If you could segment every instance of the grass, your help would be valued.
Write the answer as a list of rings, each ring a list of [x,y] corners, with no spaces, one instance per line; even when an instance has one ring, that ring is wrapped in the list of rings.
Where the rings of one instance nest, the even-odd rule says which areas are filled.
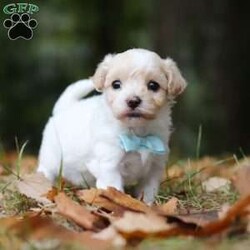
[[[58,191],[62,191],[63,189],[64,182],[63,181],[63,159],[61,158],[59,170],[58,176],[56,181],[57,185],[57,189]]]
[[[2,205],[4,210],[7,215],[11,215],[20,214],[20,215],[26,212],[31,208],[37,207],[38,205],[36,201],[30,198],[29,198],[22,194],[17,191],[15,191],[7,190],[4,194],[3,204]]]
[[[236,155],[222,160],[212,159],[205,164],[200,158],[203,130],[201,125],[199,125],[198,130],[196,146],[196,161],[199,164],[193,164],[190,159],[183,161],[179,161],[168,169],[166,173],[166,179],[161,185],[160,191],[156,201],[159,203],[165,202],[172,197],[175,197],[179,199],[179,205],[181,210],[187,212],[192,211],[196,211],[198,212],[206,210],[219,210],[223,204],[232,204],[238,199],[238,195],[231,185],[230,188],[226,190],[219,190],[212,192],[206,192],[202,186],[202,182],[214,175],[218,175],[219,173],[205,174],[208,170],[213,169],[218,172],[222,169],[229,168],[236,164],[239,165],[239,161]],[[179,174],[174,176],[169,175],[170,170],[175,169],[179,171]],[[244,159],[246,157],[242,149],[239,149]]]
[[[191,160],[189,159],[185,162],[181,162],[169,168],[167,173],[170,172],[170,177],[168,174],[166,180],[162,182],[159,194],[157,197],[157,202],[160,203],[165,202],[172,197],[178,198],[179,202],[180,209],[187,212],[192,211],[196,211],[198,212],[206,210],[216,210],[220,209],[223,204],[232,204],[238,199],[238,195],[235,189],[230,185],[230,187],[224,189],[220,189],[213,192],[206,192],[202,185],[203,181],[204,181],[210,177],[208,173],[212,168],[216,171],[222,171],[219,166],[223,164],[223,169],[229,168],[230,164],[234,158],[231,157],[224,160],[216,161],[218,160],[211,160],[208,164],[203,166],[203,164],[201,161],[201,166],[191,163]],[[178,172],[178,176],[171,176],[173,173],[171,175],[172,169]],[[224,164],[229,164],[228,166]],[[211,176],[213,176],[213,172]]]
[[[191,181],[185,184],[185,181],[177,185],[179,190],[171,191],[175,187],[167,188],[161,188],[159,194],[157,198],[158,203],[162,203],[167,201],[172,197],[178,198],[179,202],[180,209],[184,212],[195,211],[199,212],[202,211],[212,210],[216,210],[220,209],[223,204],[233,204],[237,199],[238,195],[236,191],[232,188],[228,190],[220,190],[212,192],[205,192],[201,184],[202,183],[198,184]]]
[[[17,152],[18,156],[16,164],[16,175],[18,179],[20,179],[20,175],[21,163],[23,156],[24,150],[28,142],[27,140],[21,147],[21,149],[20,149],[18,140],[16,137],[15,139]]]
[[[3,164],[0,165],[4,168],[7,173],[13,175],[11,176],[15,176],[19,181],[21,177],[20,178],[21,165],[24,152],[26,146],[28,142],[27,140],[21,147],[20,149],[19,145],[18,140],[16,137],[15,139],[17,154],[17,158],[15,164],[15,172],[10,166]],[[1,155],[0,161],[3,157],[4,153],[3,148],[0,148],[1,150],[0,157]]]
[[[198,131],[197,143],[196,150],[196,159],[199,159],[200,157],[201,146],[202,134],[202,125],[200,125]]]

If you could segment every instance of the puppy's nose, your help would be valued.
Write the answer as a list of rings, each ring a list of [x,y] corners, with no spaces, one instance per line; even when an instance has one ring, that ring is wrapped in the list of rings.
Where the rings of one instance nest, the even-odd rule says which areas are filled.
[[[127,105],[132,109],[134,109],[138,107],[142,101],[138,96],[136,96],[128,100],[127,101]]]

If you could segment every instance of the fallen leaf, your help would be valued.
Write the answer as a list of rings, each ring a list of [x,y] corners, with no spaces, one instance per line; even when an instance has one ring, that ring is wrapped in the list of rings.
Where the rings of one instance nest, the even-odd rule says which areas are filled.
[[[54,187],[53,187],[47,192],[46,197],[47,199],[53,202],[54,202],[55,198],[58,194],[59,190],[58,192],[58,188]]]
[[[103,208],[108,211],[113,213],[111,214],[114,216],[120,216],[124,213],[124,209],[120,207],[121,206],[115,204],[109,200],[103,197],[101,197],[102,190],[100,189],[92,188],[90,189],[80,190],[76,193],[78,198],[83,201],[84,201],[89,204],[92,205],[96,206],[100,208]]]
[[[81,190],[77,192],[79,199],[83,200],[89,204],[98,206],[112,212],[114,216],[120,216],[125,212],[123,211],[129,210],[139,212],[146,212],[151,211],[151,208],[144,203],[134,198],[133,198],[129,195],[119,191],[114,188],[110,187],[106,190],[92,188],[89,190]]]
[[[230,181],[224,178],[218,177],[212,177],[202,183],[202,185],[203,189],[207,192],[212,192],[220,190],[223,190],[228,191],[230,188]]]
[[[61,233],[66,231],[66,229],[58,225],[54,224],[52,220],[47,217],[38,216],[38,215],[33,213],[29,213],[24,216],[25,217],[20,216],[16,216],[3,218],[0,219],[1,227],[3,229],[7,231],[11,231],[15,233],[17,235],[22,238],[26,238],[30,237],[38,239],[45,237],[48,237],[53,234],[60,235]]]
[[[103,221],[105,220],[103,218],[93,214],[85,208],[68,197],[63,193],[61,191],[55,198],[55,202],[57,206],[58,213],[67,218],[70,219],[80,226],[84,228],[89,230],[98,231],[102,228],[103,228],[107,226],[107,221]]]
[[[224,217],[217,219],[212,220],[211,222],[201,223],[198,221],[194,224],[200,224],[200,226],[192,229],[191,227],[187,228],[183,225],[182,227],[177,227],[173,229],[175,230],[169,230],[161,233],[161,236],[168,237],[172,236],[176,236],[187,235],[197,237],[208,237],[213,235],[217,235],[222,233],[234,226],[235,223],[241,223],[239,219],[241,218],[245,218],[248,214],[247,209],[249,207],[250,203],[250,195],[248,196],[243,198],[238,201],[225,213]],[[185,222],[190,222],[194,222],[193,218],[190,219]],[[189,215],[193,217],[194,215]],[[182,219],[186,219],[184,218],[182,217]]]
[[[248,214],[247,210],[250,205],[250,195],[244,197],[236,202],[227,212],[224,217],[220,218],[220,219],[213,222],[209,223],[198,233],[197,232],[197,236],[208,236],[220,233],[229,228],[234,222],[239,221],[239,218],[243,218],[247,216]]]
[[[183,167],[176,165],[172,165],[174,166],[169,167],[167,171],[167,175],[162,179],[169,179],[180,178],[185,174],[184,169]]]
[[[107,240],[111,241],[113,246],[118,247],[122,247],[126,245],[126,241],[117,231],[114,227],[115,226],[111,225],[110,226],[95,234],[93,236],[94,239]]]
[[[176,197],[172,197],[170,200],[163,204],[159,205],[156,207],[157,211],[158,211],[165,215],[173,215],[177,213],[177,208],[179,201]]]
[[[220,218],[221,219],[225,217],[231,207],[229,204],[224,204],[224,206],[223,204],[218,212],[218,218]]]
[[[165,238],[169,237],[182,236],[207,237],[220,234],[233,227],[237,221],[237,223],[241,223],[240,222],[239,218],[245,218],[248,214],[247,209],[250,204],[250,195],[244,198],[243,198],[237,202],[229,209],[224,218],[215,219],[210,222],[202,223],[200,219],[194,223],[194,218],[188,218],[185,223],[184,218],[167,216],[168,220],[168,224],[166,222],[162,217],[152,214],[151,217],[147,214],[128,212],[130,211],[125,212],[124,217],[123,217],[111,223],[118,231],[122,236],[128,240],[141,240],[148,237]],[[245,232],[247,229],[247,225],[243,224],[245,228]],[[172,222],[168,219],[173,218]]]
[[[62,242],[73,243],[71,242],[79,243],[84,246],[84,249],[88,249],[93,250],[91,249],[105,250],[111,248],[111,242],[107,240],[102,240],[93,238],[93,232],[84,232],[82,233],[74,232],[56,224],[51,219],[47,217],[35,216],[27,216],[23,218],[19,217],[12,217],[0,219],[1,229],[4,234],[5,231],[8,236],[10,232],[23,239],[26,241],[35,240],[40,240],[47,239],[45,240],[53,239],[57,239]]]
[[[115,220],[111,223],[117,231],[122,234],[125,238],[129,239],[134,238],[143,238],[163,232],[173,228],[173,226],[169,224],[167,224],[165,219],[153,213],[147,213],[149,214],[141,213],[137,213],[129,211],[126,211],[123,217]]]
[[[242,165],[241,167],[236,173],[235,177],[233,179],[233,183],[236,188],[240,194],[240,195],[245,196],[250,194],[250,190],[249,186],[250,182],[250,165]]]
[[[37,172],[29,175],[23,175],[21,179],[16,181],[16,186],[19,192],[27,196],[28,197],[35,199],[36,201],[45,205],[51,203],[51,201],[50,200],[46,198],[47,193],[52,189],[52,183],[41,173]]]
[[[218,211],[204,211],[206,212],[188,214],[176,215],[171,216],[171,215],[166,217],[168,222],[171,223],[175,223],[179,224],[180,227],[191,228],[195,229],[204,227],[204,226],[213,221],[216,221],[218,218]]]
[[[108,189],[107,190],[103,190],[100,196],[103,197],[104,197],[116,204],[128,210],[134,211],[137,212],[141,212],[145,213],[151,211],[151,207],[148,206],[144,203],[134,198],[129,195],[119,191],[112,187],[108,187]]]

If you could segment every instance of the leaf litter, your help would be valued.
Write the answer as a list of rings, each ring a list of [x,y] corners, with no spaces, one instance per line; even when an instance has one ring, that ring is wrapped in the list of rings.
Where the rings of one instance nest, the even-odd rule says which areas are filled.
[[[250,192],[249,188],[250,172],[250,165],[243,165],[234,169],[234,178],[231,179],[234,186],[239,194],[239,198],[233,205],[227,204],[224,210],[222,205],[221,210],[187,211],[180,209],[181,201],[178,197],[173,196],[155,205],[150,206],[138,200],[111,187],[106,190],[92,188],[83,190],[75,190],[70,194],[65,190],[56,190],[46,178],[40,174],[22,175],[20,179],[15,181],[16,188],[21,194],[33,199],[37,202],[38,206],[36,210],[29,209],[22,215],[17,215],[0,219],[1,228],[0,233],[0,241],[5,232],[11,233],[19,239],[32,240],[56,239],[62,242],[70,242],[74,241],[88,249],[109,249],[116,246],[124,246],[136,245],[145,239],[167,239],[180,236],[183,237],[187,236],[195,238],[222,237],[230,236],[234,233],[248,234],[250,227],[250,219],[249,215],[250,207]],[[81,230],[76,230],[62,226],[51,214],[61,217],[70,223],[75,223]],[[226,177],[222,175],[223,180],[212,184],[212,190],[214,185],[216,189],[229,181]]]

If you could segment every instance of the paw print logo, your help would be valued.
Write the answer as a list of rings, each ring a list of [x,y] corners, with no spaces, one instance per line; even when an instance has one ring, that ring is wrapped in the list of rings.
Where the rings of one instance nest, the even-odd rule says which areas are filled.
[[[33,36],[33,29],[35,29],[36,28],[38,24],[36,20],[30,18],[29,14],[25,13],[24,13],[21,15],[15,13],[11,15],[10,19],[6,19],[3,24],[6,29],[8,29],[8,36],[11,40],[15,40],[19,38],[22,38],[26,40],[30,40]]]

